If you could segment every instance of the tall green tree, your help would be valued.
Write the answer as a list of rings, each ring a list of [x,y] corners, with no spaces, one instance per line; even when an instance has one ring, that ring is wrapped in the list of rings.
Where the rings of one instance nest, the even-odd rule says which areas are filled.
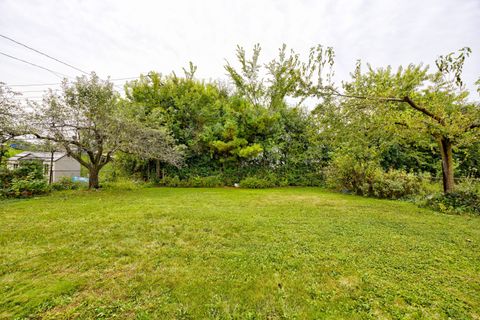
[[[118,95],[114,90],[111,82],[102,80],[93,72],[90,77],[79,77],[73,84],[65,80],[62,85],[62,94],[57,94],[51,91],[45,97],[44,104],[35,106],[36,111],[32,119],[32,133],[38,138],[53,141],[62,146],[70,156],[74,158],[89,171],[89,188],[99,188],[99,172],[108,163],[112,161],[117,151],[137,154],[159,159],[177,165],[181,162],[181,152],[165,128],[150,128],[128,116],[129,112],[127,104],[123,103]]]
[[[366,124],[376,122],[376,127],[406,139],[420,141],[427,139],[432,139],[437,143],[442,162],[443,185],[445,194],[454,190],[454,149],[472,143],[480,137],[480,108],[478,103],[471,102],[467,99],[469,92],[464,88],[461,76],[464,62],[470,51],[467,47],[456,53],[451,53],[445,56],[441,56],[436,62],[438,68],[436,72],[428,73],[428,67],[410,65],[405,68],[400,67],[396,72],[392,71],[391,67],[375,69],[369,66],[367,71],[363,73],[359,63],[351,81],[344,86],[345,91],[341,93],[331,87],[318,88],[319,95],[335,95],[344,98],[339,107],[339,114],[350,114],[363,115]]]
[[[192,64],[183,79],[174,74],[166,76],[153,72],[142,76],[137,80],[129,82],[126,86],[126,98],[133,111],[133,117],[151,127],[163,126],[169,129],[176,142],[185,146],[185,170],[192,169],[209,162],[210,156],[210,142],[205,140],[205,131],[216,123],[222,116],[222,109],[228,94],[213,83],[206,83],[193,79],[195,68]],[[136,162],[146,161],[148,164],[152,159],[143,159],[137,158]],[[161,164],[155,161],[157,169]]]
[[[312,134],[311,119],[307,111],[305,101],[312,96],[312,88],[325,86],[330,83],[333,73],[332,67],[334,56],[333,49],[329,47],[316,46],[311,48],[307,57],[303,59],[299,54],[292,50],[288,50],[286,44],[279,48],[277,57],[268,62],[262,63],[260,58],[261,48],[258,44],[253,47],[252,55],[248,57],[244,48],[237,46],[237,67],[232,63],[228,63],[225,67],[235,87],[237,94],[246,99],[254,106],[264,110],[267,115],[274,120],[269,127],[270,134],[262,142],[263,154],[265,159],[270,159],[269,166],[273,168],[283,166],[301,167],[308,163],[313,163],[312,158],[307,159],[306,155],[313,156],[313,149],[324,153],[324,149],[311,148],[314,144],[309,143],[319,139]],[[324,155],[316,153],[317,159],[324,158]]]

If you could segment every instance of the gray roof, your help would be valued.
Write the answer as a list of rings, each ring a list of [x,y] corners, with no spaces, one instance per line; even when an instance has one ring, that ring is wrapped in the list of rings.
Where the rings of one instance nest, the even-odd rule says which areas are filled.
[[[8,161],[30,160],[35,160],[50,161],[51,157],[51,152],[38,152],[24,151],[14,156],[9,158]],[[54,152],[53,159],[54,162],[57,161],[67,155],[65,152]]]

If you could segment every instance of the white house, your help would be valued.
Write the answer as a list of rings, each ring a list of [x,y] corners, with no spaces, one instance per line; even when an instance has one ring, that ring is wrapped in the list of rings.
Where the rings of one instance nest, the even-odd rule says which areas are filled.
[[[22,161],[30,161],[34,160],[42,162],[45,176],[48,180],[50,175],[50,165],[52,164],[53,183],[57,181],[62,177],[67,177],[80,176],[80,163],[63,152],[54,152],[52,157],[52,152],[35,152],[25,151],[14,156],[8,159],[7,163],[7,167],[11,169],[16,169]]]

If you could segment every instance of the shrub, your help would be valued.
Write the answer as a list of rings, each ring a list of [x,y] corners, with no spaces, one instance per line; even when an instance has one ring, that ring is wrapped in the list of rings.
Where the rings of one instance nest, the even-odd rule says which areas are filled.
[[[132,190],[137,190],[143,188],[147,186],[145,182],[138,180],[131,179],[125,178],[118,178],[114,180],[116,181],[107,182],[103,184],[102,183],[102,188],[107,189]]]
[[[374,162],[354,162],[350,157],[340,157],[335,160],[332,166],[327,169],[327,185],[341,191],[354,193],[360,195],[390,199],[398,199],[423,194],[425,185],[426,177],[422,176],[417,176],[402,170],[392,170],[385,172]]]
[[[328,186],[343,192],[350,192],[359,195],[373,195],[373,183],[378,170],[381,170],[377,164],[373,162],[355,162],[350,156],[342,156],[335,159],[331,165],[326,169],[326,182]]]
[[[5,168],[0,168],[0,189],[7,189],[9,188],[14,177],[13,171],[9,170]]]
[[[75,190],[80,188],[84,185],[80,182],[74,182],[71,177],[61,177],[58,181],[52,184],[51,187],[54,190],[60,191],[61,190]]]
[[[50,190],[49,186],[46,180],[42,179],[33,179],[32,177],[28,177],[25,179],[18,179],[14,178],[9,188],[4,191],[4,195],[8,197],[29,197],[34,195],[38,195],[48,193]]]
[[[240,187],[242,188],[257,189],[274,187],[276,185],[271,180],[263,179],[265,178],[252,177],[248,177],[240,181]]]
[[[160,185],[168,187],[183,187],[210,188],[223,186],[224,184],[220,176],[209,176],[205,177],[197,176],[193,176],[185,180],[181,180],[178,176],[168,177],[170,176],[165,176],[159,183]]]
[[[19,179],[26,179],[28,176],[28,179],[32,180],[40,180],[44,179],[43,170],[43,166],[41,162],[40,161],[36,161],[32,160],[34,161],[24,161],[20,162],[20,166],[17,169],[13,170],[13,174],[14,178]]]
[[[222,180],[221,180],[219,176],[212,176],[204,177],[194,176],[196,177],[191,177],[184,185],[184,186],[193,187],[218,187],[223,186]]]
[[[427,207],[440,212],[453,214],[470,213],[478,215],[480,214],[480,196],[479,185],[475,184],[470,181],[468,181],[458,185],[454,191],[446,194],[441,193],[437,193],[427,198],[425,203]]]
[[[15,170],[2,169],[0,172],[0,196],[5,197],[27,197],[35,195],[44,194],[49,192],[50,188],[47,182],[43,177],[43,168],[41,163],[37,161],[25,161]]]
[[[373,179],[372,188],[371,188],[374,196],[379,198],[398,199],[422,193],[422,178],[410,173],[408,173],[402,170],[392,170],[385,172],[377,170]]]
[[[315,172],[311,171],[313,172],[306,172],[299,174],[289,174],[287,179],[286,177],[285,180],[288,180],[288,185],[293,186],[325,186],[325,178],[323,173],[321,172]]]
[[[180,187],[184,186],[184,183],[180,180],[178,176],[172,176],[174,177],[166,176],[160,181],[160,185],[168,187]]]

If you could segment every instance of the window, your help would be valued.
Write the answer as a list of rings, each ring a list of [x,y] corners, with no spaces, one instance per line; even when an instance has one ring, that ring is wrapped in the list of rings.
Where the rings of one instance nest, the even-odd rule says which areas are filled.
[[[44,164],[44,175],[49,175],[50,170],[49,172],[49,166],[50,168],[49,164]]]
[[[18,163],[14,163],[13,165],[13,169],[17,169],[18,167]]]

